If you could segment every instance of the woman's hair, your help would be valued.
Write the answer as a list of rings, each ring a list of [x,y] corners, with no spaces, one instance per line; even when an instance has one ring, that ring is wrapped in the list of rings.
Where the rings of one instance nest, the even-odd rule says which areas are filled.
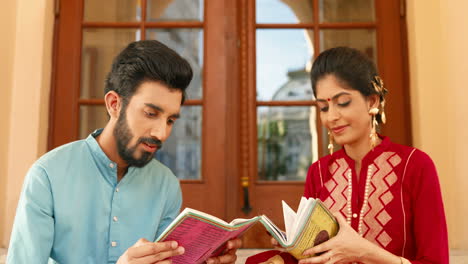
[[[319,81],[328,75],[332,75],[351,89],[359,91],[364,97],[367,97],[374,94],[379,96],[381,104],[382,102],[383,104],[387,90],[383,87],[383,83],[378,74],[377,69],[373,61],[363,53],[355,49],[347,47],[335,47],[327,50],[321,53],[314,61],[311,72],[311,80],[314,96],[316,96],[316,86]],[[381,123],[381,116],[379,112],[376,117],[379,123]]]

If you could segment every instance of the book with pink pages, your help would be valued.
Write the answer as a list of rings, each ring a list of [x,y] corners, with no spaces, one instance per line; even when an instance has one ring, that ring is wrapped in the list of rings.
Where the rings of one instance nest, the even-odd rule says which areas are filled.
[[[318,199],[308,198],[303,197],[299,205],[297,212],[293,211],[283,200],[283,211],[285,223],[285,231],[283,231],[274,224],[267,216],[262,215],[247,219],[237,218],[228,223],[223,220],[211,215],[191,208],[185,208],[155,241],[177,241],[179,245],[185,248],[185,254],[172,257],[172,263],[177,264],[199,264],[204,263],[209,257],[221,255],[226,247],[226,242],[242,235],[251,227],[258,222],[262,223],[270,234],[277,240],[282,247],[297,259],[303,258],[302,252],[306,249],[323,242],[336,235],[338,229],[338,225],[334,217]]]

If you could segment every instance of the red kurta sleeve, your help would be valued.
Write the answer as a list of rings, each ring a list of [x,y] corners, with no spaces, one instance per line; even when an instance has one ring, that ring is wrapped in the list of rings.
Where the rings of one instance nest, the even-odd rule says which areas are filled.
[[[411,195],[413,215],[412,232],[414,236],[416,248],[415,259],[410,261],[413,263],[437,263],[442,264],[449,263],[448,239],[446,221],[440,186],[436,169],[434,164],[430,157],[422,151],[416,150],[408,165],[408,169],[405,181],[409,181],[412,191]]]

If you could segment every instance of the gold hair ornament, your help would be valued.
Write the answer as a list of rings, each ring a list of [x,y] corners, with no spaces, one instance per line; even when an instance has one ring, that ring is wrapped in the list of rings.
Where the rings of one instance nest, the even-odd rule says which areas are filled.
[[[381,112],[381,119],[383,124],[387,123],[386,122],[385,107],[385,96],[388,92],[388,90],[384,87],[384,83],[382,79],[378,76],[375,76],[373,81],[372,82],[373,87],[376,93],[379,95]]]

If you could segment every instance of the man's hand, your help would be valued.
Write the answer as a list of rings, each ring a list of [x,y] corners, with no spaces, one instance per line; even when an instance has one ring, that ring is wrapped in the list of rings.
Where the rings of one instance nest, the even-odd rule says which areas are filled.
[[[170,264],[171,262],[170,257],[180,255],[184,253],[184,248],[178,246],[177,242],[173,241],[159,242],[150,242],[143,238],[139,240],[122,255],[118,260],[117,264],[151,264],[155,263],[162,264]]]
[[[227,250],[224,255],[216,257],[209,258],[206,262],[208,264],[234,264],[237,258],[236,252],[238,248],[240,248],[242,244],[242,241],[238,238],[237,238],[227,242]]]

